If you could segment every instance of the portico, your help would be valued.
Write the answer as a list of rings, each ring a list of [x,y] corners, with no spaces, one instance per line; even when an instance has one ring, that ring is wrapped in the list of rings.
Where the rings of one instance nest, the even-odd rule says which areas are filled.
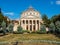
[[[35,8],[30,7],[22,13],[21,16],[19,23],[19,26],[20,24],[23,29],[24,30],[35,31],[40,30],[40,23],[42,20],[39,12],[34,9]]]
[[[23,28],[24,30],[35,31],[40,29],[40,20],[36,19],[37,20],[33,19],[32,20],[30,19],[22,19],[20,24]]]

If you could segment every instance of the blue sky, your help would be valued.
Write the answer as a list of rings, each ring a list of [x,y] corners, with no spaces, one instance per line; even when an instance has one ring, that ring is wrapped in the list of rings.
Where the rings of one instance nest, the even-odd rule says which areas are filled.
[[[34,9],[38,10],[41,14],[41,15],[45,14],[50,18],[54,15],[60,14],[60,0],[0,0],[0,8],[1,8],[4,15],[9,17],[11,19],[19,19],[19,18],[21,14],[21,12],[22,12],[26,9],[31,5]]]

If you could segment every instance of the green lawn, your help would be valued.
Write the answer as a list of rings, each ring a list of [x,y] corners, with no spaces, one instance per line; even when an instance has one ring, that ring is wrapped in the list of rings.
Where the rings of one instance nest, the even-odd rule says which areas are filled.
[[[49,34],[11,34],[4,36],[0,37],[0,42],[5,41],[10,41],[8,42],[19,40],[17,41],[24,40],[47,40],[56,41],[60,41],[60,38],[56,37],[55,35]]]
[[[18,41],[22,41],[17,44],[20,45],[60,45],[60,43],[55,43],[45,42],[39,42],[39,40],[46,40],[55,41],[59,41],[60,42],[60,38],[56,37],[55,35],[49,34],[11,34],[7,35],[0,37],[0,41],[0,45],[13,45],[12,41],[13,42]],[[1,42],[5,42],[6,41],[8,43],[1,43]],[[26,43],[26,41],[27,41],[27,42]]]

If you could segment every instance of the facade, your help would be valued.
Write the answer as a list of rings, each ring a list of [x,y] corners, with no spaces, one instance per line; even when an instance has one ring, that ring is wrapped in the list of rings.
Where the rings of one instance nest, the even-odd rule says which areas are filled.
[[[14,28],[13,26],[13,31],[17,31],[17,27],[19,26],[19,21],[13,20]]]
[[[23,29],[24,30],[35,31],[40,30],[40,26],[42,26],[40,24],[42,23],[41,14],[31,6],[28,8],[28,9],[23,12],[22,11],[21,17],[19,23],[19,24]]]

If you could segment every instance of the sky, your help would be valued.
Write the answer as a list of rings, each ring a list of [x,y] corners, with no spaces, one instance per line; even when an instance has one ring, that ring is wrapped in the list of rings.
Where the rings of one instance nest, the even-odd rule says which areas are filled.
[[[41,15],[45,14],[49,17],[47,18],[50,18],[55,15],[60,14],[60,0],[0,0],[0,7],[2,10],[2,14],[3,12],[4,16],[6,16],[13,20],[16,19],[14,20],[18,20],[20,17],[22,12],[28,8],[30,6],[31,6],[35,9],[40,12]]]

